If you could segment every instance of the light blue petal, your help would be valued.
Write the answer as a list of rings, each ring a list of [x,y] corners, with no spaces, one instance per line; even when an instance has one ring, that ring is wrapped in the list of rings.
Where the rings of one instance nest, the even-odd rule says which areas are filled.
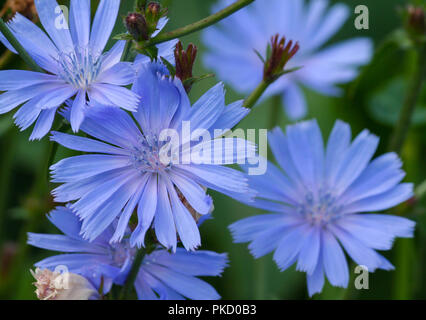
[[[284,110],[290,121],[294,121],[299,120],[305,117],[307,113],[307,105],[302,89],[298,85],[294,84],[290,84],[286,89],[283,95],[283,102]]]
[[[264,214],[262,215],[254,216],[240,220],[232,224],[228,227],[232,233],[233,237],[235,243],[241,243],[248,242],[253,240],[260,234],[264,231],[270,229],[281,226],[284,227],[292,227],[298,224],[302,221],[295,216],[280,214]]]
[[[131,63],[127,62],[120,62],[100,73],[96,80],[99,82],[104,83],[121,86],[125,86],[131,84],[134,80],[136,76],[136,73]]]
[[[322,235],[322,258],[324,266],[325,273],[330,283],[334,286],[346,288],[348,286],[349,278],[349,274],[347,262],[344,253],[339,244],[335,238],[329,231],[323,230]]]
[[[123,87],[118,86],[104,83],[96,83],[91,86],[88,92],[89,96],[92,99],[98,102],[98,103],[110,106],[116,106],[127,110],[132,112],[136,111],[140,100],[140,97],[128,89]]]
[[[181,241],[185,248],[189,251],[193,251],[197,249],[201,244],[201,238],[199,230],[195,220],[187,209],[180,200],[172,183],[169,180],[167,184],[168,193],[170,198],[173,216],[174,218],[176,229],[179,235]]]
[[[180,273],[193,276],[220,276],[227,265],[228,259],[226,254],[220,254],[210,251],[199,250],[194,252],[189,252],[181,248],[177,248],[176,254],[172,254],[164,250],[159,250],[155,251],[146,258],[147,263],[151,261]]]
[[[57,108],[50,108],[52,109],[42,110],[35,125],[32,133],[30,137],[30,140],[37,140],[42,138],[51,130],[56,112]]]
[[[73,42],[82,48],[85,48],[89,42],[90,30],[90,21],[91,15],[90,4],[90,0],[71,0],[70,5],[70,29]]]
[[[14,115],[15,123],[20,129],[22,131],[26,129],[30,126],[36,121],[42,110],[36,107],[38,101],[36,98],[29,101],[22,106]]]
[[[116,219],[120,214],[132,196],[136,193],[140,186],[140,181],[136,180],[131,180],[129,183],[125,184],[119,189],[91,216],[83,220],[82,229],[82,236],[89,241],[93,241],[105,231]],[[84,210],[78,213],[84,214]]]
[[[213,124],[210,129],[213,134],[215,129],[224,130],[229,130],[234,128],[241,120],[247,116],[250,111],[250,109],[242,107],[244,101],[240,100],[233,103],[225,107],[223,112],[214,124]],[[216,138],[217,136],[216,134],[212,135]]]
[[[367,166],[376,151],[379,141],[378,137],[369,133],[368,130],[365,130],[359,134],[347,151],[342,161],[338,170],[337,170],[335,187],[337,195],[342,194],[359,176]]]
[[[100,153],[116,155],[128,155],[128,152],[120,148],[115,147],[99,141],[87,138],[74,135],[67,134],[60,132],[52,132],[51,140],[56,142],[69,149],[78,151],[94,153]]]
[[[58,207],[51,211],[47,216],[50,222],[58,228],[62,232],[67,236],[71,238],[77,239],[81,239],[79,233],[81,228],[81,224],[78,218],[69,208],[63,207]]]
[[[413,197],[413,185],[408,183],[403,183],[405,184],[400,184],[386,192],[373,196],[362,199],[345,206],[342,210],[342,214],[356,213],[367,212],[380,211],[388,209],[393,207]]]
[[[329,229],[339,240],[342,245],[349,255],[355,262],[358,265],[362,265],[367,267],[369,272],[373,272],[382,265],[382,260],[380,256],[372,249],[366,246],[359,240],[353,236],[349,233],[337,227],[333,227]]]
[[[211,209],[211,203],[207,195],[205,190],[198,184],[182,175],[176,173],[172,170],[170,173],[170,177],[172,181],[188,202],[191,207],[197,212],[202,215],[208,214]]]
[[[397,154],[393,153],[389,153],[379,157],[370,163],[361,175],[354,182],[341,197],[340,201],[343,203],[348,204],[364,198],[377,195],[385,192],[396,186],[404,178],[405,174],[401,169],[402,163]]]
[[[324,150],[323,141],[320,129],[316,121],[312,120],[299,123],[295,125],[291,125],[287,127],[287,134],[289,151],[296,168],[303,181],[305,186],[309,188],[310,191],[315,191],[318,185],[322,182],[324,171]]]
[[[297,263],[297,270],[300,271],[305,272],[309,275],[313,274],[318,265],[318,261],[320,256],[321,240],[321,229],[317,227],[313,227],[309,229],[309,234],[304,243],[300,251]]]
[[[139,200],[138,207],[138,224],[136,228],[132,234],[130,240],[131,245],[140,247],[145,245],[145,237],[146,233],[151,226],[157,209],[158,195],[157,174],[146,174],[145,176],[148,180],[141,196]]]
[[[58,78],[55,76],[42,73],[23,70],[2,70],[0,73],[0,91],[18,90],[19,89],[46,82],[51,82],[58,81]]]
[[[34,2],[37,9],[37,13],[44,28],[47,32],[59,50],[64,53],[68,53],[74,51],[74,44],[71,38],[68,26],[67,21],[58,3],[54,0],[35,0]],[[65,27],[57,27],[60,21]]]
[[[166,183],[160,176],[158,179],[158,198],[157,209],[155,217],[154,222],[155,233],[159,242],[168,249],[171,249],[174,253],[176,250],[177,240],[175,223],[167,190]]]
[[[388,250],[392,248],[393,242],[396,237],[410,238],[413,237],[413,232],[415,225],[413,221],[400,217],[389,215],[367,214],[357,214],[353,215],[349,215],[337,221],[337,225],[344,230],[356,238],[368,247],[379,250]]]
[[[201,280],[194,277],[188,276],[157,265],[152,265],[149,271],[153,276],[162,281],[168,286],[179,293],[186,297],[190,299],[197,300],[216,300],[221,298],[216,291],[212,286],[205,282]]]
[[[85,112],[87,108],[86,94],[86,90],[79,90],[76,96],[71,109],[70,120],[71,126],[74,133],[78,132],[82,122],[83,122],[85,116]]]
[[[274,261],[276,262],[281,271],[283,271],[289,267],[295,262],[298,255],[304,243],[309,235],[309,227],[303,223],[302,225],[296,226],[286,231],[281,240],[273,256]]]
[[[93,23],[90,38],[90,44],[96,55],[101,55],[107,43],[115,24],[119,9],[120,4],[120,0],[101,0],[98,7]]]
[[[28,19],[17,12],[13,19],[8,24],[15,36],[21,44],[28,52],[36,62],[39,65],[44,69],[56,74],[58,73],[58,64],[56,60],[59,56],[58,50],[52,42],[41,29]]]
[[[269,229],[259,232],[254,239],[248,246],[250,252],[256,260],[257,259],[271,252],[277,248],[283,238],[283,235],[289,230],[285,227],[281,226],[274,226]]]
[[[191,130],[202,129],[208,130],[219,118],[225,109],[225,95],[223,83],[219,83],[204,94],[193,106],[190,113],[186,118],[187,121],[190,121]]]
[[[329,137],[326,149],[325,172],[326,178],[329,184],[329,185],[333,185],[337,179],[338,170],[342,165],[342,163],[345,158],[348,149],[349,149],[351,138],[351,129],[349,125],[343,121],[337,120]]]
[[[55,182],[69,182],[94,176],[100,173],[119,168],[123,168],[130,165],[128,157],[107,155],[102,155],[90,154],[63,159],[51,167],[53,180]],[[46,110],[45,112],[51,110]]]
[[[58,87],[59,83],[42,83],[20,89],[6,92],[0,95],[0,114],[6,113],[15,108],[19,105],[35,97],[40,97],[45,94]]]
[[[93,244],[91,244],[85,241],[73,239],[63,235],[39,234],[32,233],[28,233],[28,244],[43,249],[56,251],[67,252],[92,253],[99,254],[103,254],[107,253],[106,249]]]
[[[75,95],[77,93],[77,89],[72,86],[68,84],[58,84],[55,88],[49,91],[45,92],[45,93],[38,102],[37,106],[42,109],[57,108],[68,99]]]
[[[321,256],[320,255],[315,271],[310,276],[308,273],[307,278],[308,292],[310,297],[311,297],[315,294],[321,292],[323,288],[325,280],[324,277],[323,264]]]

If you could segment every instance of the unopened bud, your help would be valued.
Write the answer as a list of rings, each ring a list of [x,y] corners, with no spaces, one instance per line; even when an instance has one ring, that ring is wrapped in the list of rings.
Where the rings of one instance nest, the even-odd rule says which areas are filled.
[[[148,28],[146,21],[143,15],[139,13],[129,13],[125,20],[127,29],[130,35],[137,41],[147,40],[149,39],[149,35]]]
[[[193,68],[197,55],[197,47],[191,43],[188,47],[186,51],[184,50],[181,42],[179,41],[176,46],[174,53],[176,66],[176,76],[183,82],[193,77]]]
[[[271,53],[266,62],[265,61],[264,74],[264,79],[270,81],[274,80],[278,76],[283,72],[285,67],[288,62],[298,51],[300,47],[297,41],[293,46],[293,41],[288,41],[286,45],[285,37],[280,38],[278,34],[271,38]]]
[[[425,11],[422,7],[419,7],[409,6],[407,10],[408,14],[408,18],[407,25],[410,32],[416,35],[420,36],[424,36],[426,33]]]
[[[38,268],[34,271],[30,270],[33,276],[37,280],[34,284],[36,287],[36,294],[38,299],[43,300],[88,300],[99,299],[99,294],[86,278],[76,274],[67,272],[63,273],[47,270],[49,269],[40,269]]]
[[[167,9],[162,9],[161,5],[159,3],[155,2],[150,2],[147,6],[145,12],[145,16],[148,28],[148,30],[150,34],[154,33],[157,29],[157,26],[160,19],[161,18],[166,15],[167,11]]]

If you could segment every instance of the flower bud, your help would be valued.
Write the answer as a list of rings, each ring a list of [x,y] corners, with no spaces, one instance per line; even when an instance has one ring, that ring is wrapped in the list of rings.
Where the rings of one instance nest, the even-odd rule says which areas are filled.
[[[167,9],[162,9],[160,4],[156,2],[150,2],[147,6],[145,12],[145,16],[148,28],[149,33],[150,35],[156,31],[157,30],[157,26],[160,19],[162,17],[167,13]]]
[[[76,274],[67,272],[63,273],[47,270],[49,269],[40,269],[38,268],[34,271],[30,270],[33,276],[37,280],[34,284],[37,288],[35,292],[38,299],[43,300],[90,300],[99,299],[99,294],[86,278]]]
[[[408,16],[407,23],[407,27],[412,34],[418,36],[424,36],[426,33],[425,11],[422,7],[420,7],[408,6],[407,10]]]
[[[143,15],[139,13],[129,13],[125,20],[127,29],[130,35],[137,41],[147,40],[149,39],[149,35],[147,23]]]
[[[179,41],[176,46],[174,53],[176,66],[176,76],[183,82],[193,77],[193,67],[196,59],[197,53],[197,47],[191,43],[188,47],[186,51],[184,50],[181,42]],[[189,88],[184,88],[188,90]]]
[[[293,46],[293,41],[289,41],[286,46],[286,41],[285,37],[279,38],[278,34],[271,38],[271,53],[266,62],[264,68],[264,79],[268,81],[272,81],[276,79],[283,72],[285,67],[288,62],[298,51],[300,47],[297,41]]]

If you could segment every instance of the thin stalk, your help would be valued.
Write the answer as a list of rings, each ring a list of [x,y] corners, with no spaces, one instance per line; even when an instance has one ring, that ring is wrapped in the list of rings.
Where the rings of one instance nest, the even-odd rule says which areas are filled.
[[[407,92],[403,107],[400,113],[399,119],[391,139],[389,147],[389,151],[394,151],[400,154],[402,150],[412,122],[413,115],[421,90],[426,71],[426,45],[423,44],[420,48],[417,49],[418,59],[418,67],[416,69]],[[412,266],[410,263],[410,258],[414,249],[414,245],[412,239],[401,239],[397,244],[395,250],[396,260],[395,283],[396,285],[393,294],[393,299],[410,299],[412,291],[410,286],[411,280]]]
[[[121,62],[125,62],[129,61],[130,54],[133,41],[131,40],[127,40],[125,44],[125,45],[121,58]]]
[[[208,27],[231,15],[241,9],[255,1],[253,0],[239,0],[229,6],[218,12],[208,17],[196,22],[170,32],[162,33],[142,45],[145,48],[161,43],[185,36]]]
[[[424,45],[419,49],[417,50],[418,54],[418,67],[415,72],[410,84],[404,103],[403,107],[400,113],[399,119],[394,131],[392,137],[390,141],[389,149],[398,153],[400,153],[402,149],[410,127],[411,126],[413,114],[421,91],[422,85],[426,72],[426,45]]]
[[[272,82],[267,81],[263,80],[258,86],[249,96],[245,101],[243,105],[244,107],[249,109],[253,107],[255,105],[266,90],[268,87]]]
[[[27,52],[15,37],[4,22],[2,18],[0,18],[0,30],[5,37],[15,49],[19,54],[21,57],[27,64],[32,70],[43,73],[44,72],[36,63]]]
[[[145,248],[140,248],[137,252],[133,262],[132,267],[127,278],[120,295],[120,300],[124,300],[129,299],[130,296],[135,282],[141,266],[144,258],[146,254],[147,253]]]

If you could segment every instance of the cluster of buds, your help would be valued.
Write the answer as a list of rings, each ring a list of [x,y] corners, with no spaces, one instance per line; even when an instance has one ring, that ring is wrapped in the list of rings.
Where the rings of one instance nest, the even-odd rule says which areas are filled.
[[[43,300],[80,300],[99,299],[99,294],[89,282],[86,278],[76,274],[67,272],[66,273],[62,273],[45,269],[40,269],[38,268],[34,271],[30,269],[31,273],[36,280],[34,284],[36,287],[36,294],[38,299]]]
[[[415,7],[410,5],[407,9],[407,12],[406,27],[408,31],[414,38],[419,39],[425,40],[426,34],[426,30],[425,9],[422,7]]]
[[[5,17],[5,20],[12,18],[15,13],[19,12],[30,20],[35,21],[37,17],[37,13],[36,8],[34,2],[34,0],[7,0],[7,1],[4,6],[0,13],[0,17]]]
[[[191,90],[192,83],[188,83],[188,80],[193,79],[193,68],[197,55],[197,48],[193,43],[189,44],[186,51],[184,50],[181,42],[179,41],[175,48],[174,54],[176,67],[176,71],[175,76],[181,80],[184,84],[187,91]]]
[[[268,56],[264,66],[264,81],[273,81],[285,73],[284,69],[289,60],[297,53],[300,47],[297,41],[293,46],[293,41],[286,42],[285,36],[280,39],[280,36],[277,34],[271,38]]]
[[[139,3],[137,6],[136,12],[129,13],[125,20],[126,27],[129,33],[133,38],[134,40],[139,41],[149,40],[152,35],[157,29],[158,24],[159,20],[167,14],[167,9],[163,9],[159,3],[155,2],[151,2],[147,4],[144,0],[143,3]]]

